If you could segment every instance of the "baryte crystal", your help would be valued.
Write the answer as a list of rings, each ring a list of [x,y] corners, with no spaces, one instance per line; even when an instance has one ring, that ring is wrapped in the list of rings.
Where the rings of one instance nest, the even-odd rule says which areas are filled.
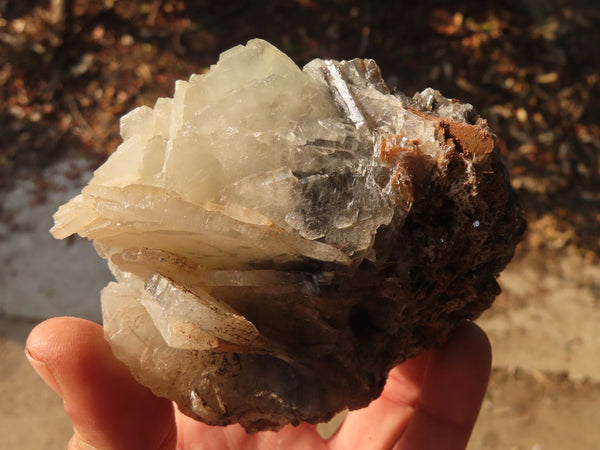
[[[277,429],[285,424],[326,420],[339,410],[362,408],[380,394],[390,367],[443,341],[457,324],[472,319],[489,306],[499,291],[495,278],[511,258],[525,224],[486,123],[469,105],[445,98],[430,88],[410,98],[390,92],[372,60],[332,61],[315,60],[300,70],[290,59],[265,41],[254,40],[225,52],[209,72],[177,83],[173,99],[159,99],[154,108],[140,107],[121,118],[122,143],[78,196],[58,210],[52,234],[59,239],[77,233],[94,241],[98,254],[107,259],[116,279],[101,292],[105,332],[114,352],[140,382],[159,395],[175,400],[184,413],[210,424],[240,423],[248,430]]]

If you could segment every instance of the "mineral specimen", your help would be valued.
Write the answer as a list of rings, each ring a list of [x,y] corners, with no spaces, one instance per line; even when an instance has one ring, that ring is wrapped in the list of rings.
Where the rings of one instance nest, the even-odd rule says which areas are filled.
[[[240,423],[249,431],[280,428],[283,424],[326,420],[339,410],[362,408],[380,394],[390,367],[443,341],[456,325],[479,315],[500,291],[495,279],[510,259],[525,227],[523,217],[485,121],[469,105],[445,98],[432,88],[411,97],[390,93],[374,60],[314,60],[300,70],[290,59],[265,41],[254,40],[223,53],[209,72],[176,83],[174,98],[160,98],[153,108],[139,107],[121,119],[123,141],[80,194],[58,210],[52,234],[59,239],[77,233],[94,241],[98,254],[107,259],[116,279],[101,292],[105,332],[115,354],[154,394],[175,400],[184,413],[210,424]]]

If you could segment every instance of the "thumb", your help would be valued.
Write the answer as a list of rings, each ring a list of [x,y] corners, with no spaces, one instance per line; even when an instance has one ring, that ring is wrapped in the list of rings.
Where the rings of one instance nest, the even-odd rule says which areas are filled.
[[[99,325],[85,320],[73,318],[54,318],[40,324],[31,332],[26,345],[26,354],[31,364],[41,377],[63,398],[65,410],[73,422],[75,433],[69,444],[70,450],[109,449],[174,449],[176,444],[176,432],[172,402],[155,397],[148,389],[138,384],[123,364],[114,357]]]

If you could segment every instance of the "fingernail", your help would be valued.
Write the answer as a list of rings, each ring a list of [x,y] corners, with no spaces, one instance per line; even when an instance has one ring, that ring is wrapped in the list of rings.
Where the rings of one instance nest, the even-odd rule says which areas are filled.
[[[42,379],[60,396],[63,396],[62,390],[56,379],[49,368],[47,364],[34,358],[28,350],[29,349],[25,349],[25,354],[29,362]]]

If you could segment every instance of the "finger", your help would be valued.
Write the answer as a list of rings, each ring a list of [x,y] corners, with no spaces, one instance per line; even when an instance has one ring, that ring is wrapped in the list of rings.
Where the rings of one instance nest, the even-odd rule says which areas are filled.
[[[423,381],[422,392],[413,416],[396,449],[431,449],[442,450],[465,449],[477,417],[486,390],[491,368],[491,349],[486,334],[478,327],[471,323],[462,326],[454,332],[450,340],[439,349],[434,350]]]
[[[75,436],[69,443],[69,449],[175,449],[176,433],[172,404],[168,400],[155,397],[148,389],[136,383],[126,367],[113,356],[109,346],[103,337],[102,327],[86,320],[71,318],[55,318],[42,323],[31,332],[26,345],[26,352],[34,367],[53,389],[63,397],[65,409],[74,424]]]
[[[380,397],[374,401],[366,408],[349,413],[340,429],[329,442],[331,449],[368,448],[368,449],[391,448],[397,440],[411,418],[414,411],[414,406],[420,395],[422,382],[430,357],[429,352],[409,360],[393,369],[390,373],[385,387]]]
[[[192,448],[199,450],[220,450],[224,448],[249,450],[270,449],[303,450],[307,449],[316,450],[324,450],[328,447],[318,434],[314,425],[303,423],[296,427],[289,425],[276,432],[259,432],[252,434],[246,433],[242,426],[238,424],[222,427],[204,425],[178,412],[177,419],[179,437],[178,442],[180,449]]]

